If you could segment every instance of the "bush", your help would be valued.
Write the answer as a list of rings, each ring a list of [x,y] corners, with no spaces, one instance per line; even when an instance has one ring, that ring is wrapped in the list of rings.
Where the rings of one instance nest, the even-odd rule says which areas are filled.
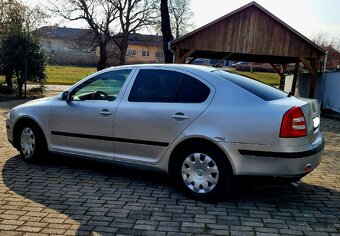
[[[251,70],[251,66],[253,70],[253,72],[267,72],[274,73],[276,72],[273,67],[269,66],[257,65],[251,65],[241,64],[236,66],[236,70],[243,71],[245,71],[250,72]]]
[[[12,90],[9,86],[5,85],[0,85],[0,94],[12,94],[14,92],[13,89]]]
[[[252,71],[255,72],[261,72],[276,73],[275,69],[271,66],[259,65],[252,65]],[[236,70],[241,71],[250,72],[251,70],[251,65],[243,64],[241,64],[236,66]],[[290,64],[290,65],[287,66],[286,73],[290,74],[294,73],[295,66]],[[299,68],[299,73],[303,73],[303,69],[301,68]]]

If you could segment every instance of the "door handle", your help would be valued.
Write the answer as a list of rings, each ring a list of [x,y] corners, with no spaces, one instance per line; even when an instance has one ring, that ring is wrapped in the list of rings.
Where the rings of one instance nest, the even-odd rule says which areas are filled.
[[[103,116],[107,116],[112,115],[112,111],[111,113],[108,109],[104,109],[100,112],[98,113]]]
[[[172,116],[172,118],[174,118],[176,120],[180,120],[189,119],[189,116],[188,116],[183,113],[179,112]]]

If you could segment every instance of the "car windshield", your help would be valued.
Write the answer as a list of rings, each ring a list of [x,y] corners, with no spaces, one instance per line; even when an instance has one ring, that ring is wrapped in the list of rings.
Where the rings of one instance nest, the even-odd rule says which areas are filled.
[[[280,99],[287,97],[288,94],[280,90],[263,83],[253,79],[248,78],[241,76],[232,76],[227,72],[220,70],[214,70],[216,71],[212,71],[212,72],[220,77],[229,81],[244,89],[262,99],[266,101],[268,101]]]

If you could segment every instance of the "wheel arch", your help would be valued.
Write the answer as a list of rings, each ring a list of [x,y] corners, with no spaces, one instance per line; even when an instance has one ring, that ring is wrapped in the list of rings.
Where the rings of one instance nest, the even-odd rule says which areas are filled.
[[[40,130],[43,135],[44,140],[47,145],[47,141],[46,136],[43,129],[41,127],[39,123],[35,120],[30,117],[25,116],[20,118],[15,122],[13,129],[13,144],[15,148],[19,149],[19,143],[20,137],[19,139],[20,132],[20,128],[25,124],[31,123],[32,124],[36,125]]]
[[[194,145],[201,145],[208,146],[211,148],[215,149],[220,152],[223,153],[225,158],[230,166],[231,170],[235,173],[233,163],[228,153],[227,153],[215,142],[211,140],[205,138],[199,137],[193,137],[184,140],[178,143],[172,151],[170,155],[169,161],[168,164],[168,172],[171,177],[173,174],[174,160],[175,162],[176,157],[180,152],[180,151],[189,146]]]

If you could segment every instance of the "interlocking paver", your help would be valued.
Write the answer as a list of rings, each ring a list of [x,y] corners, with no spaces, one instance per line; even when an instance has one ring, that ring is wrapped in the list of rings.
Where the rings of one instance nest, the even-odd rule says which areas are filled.
[[[18,157],[18,152],[7,142],[5,134],[5,119],[8,109],[21,101],[0,102],[0,235],[145,235],[290,235],[340,235],[340,121],[322,117],[322,128],[326,141],[323,159],[319,167],[309,175],[303,178],[300,185],[265,184],[241,182],[234,193],[225,200],[217,203],[199,202],[189,198],[172,186],[168,178],[154,173],[148,173],[115,166],[66,157],[48,155],[43,163],[32,165],[27,164]]]

